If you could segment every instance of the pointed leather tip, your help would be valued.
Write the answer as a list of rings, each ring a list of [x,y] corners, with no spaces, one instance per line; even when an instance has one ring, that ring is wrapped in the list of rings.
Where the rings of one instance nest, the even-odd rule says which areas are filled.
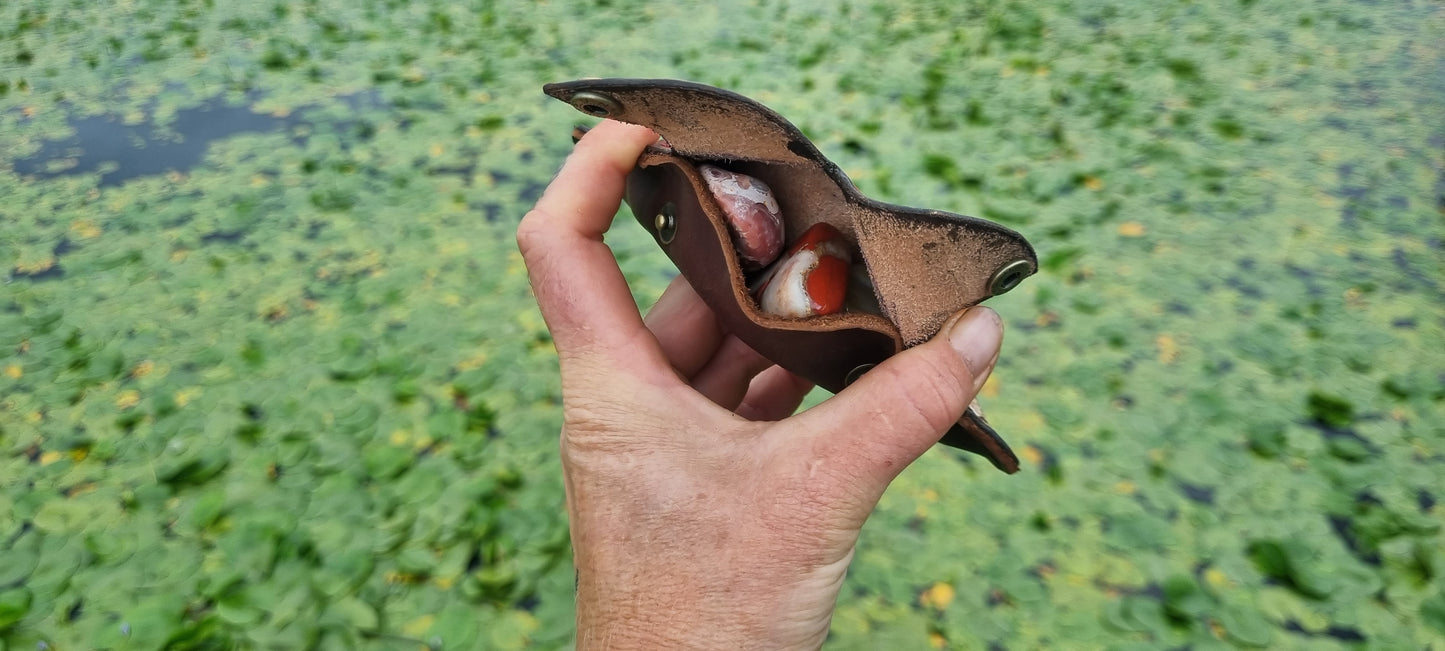
[[[574,91],[570,87],[572,82],[552,82],[544,85],[542,89],[544,94],[567,103]]]
[[[940,443],[985,457],[997,468],[1007,474],[1017,473],[1020,468],[1019,458],[997,432],[977,413],[971,409],[966,411],[964,417],[940,439]]]

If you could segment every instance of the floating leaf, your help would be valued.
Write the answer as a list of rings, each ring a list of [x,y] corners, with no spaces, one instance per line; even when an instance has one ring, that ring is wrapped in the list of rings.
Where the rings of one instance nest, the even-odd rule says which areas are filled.
[[[1348,427],[1354,420],[1354,405],[1344,398],[1317,391],[1309,394],[1307,401],[1307,409],[1311,418],[1321,423],[1332,427],[1341,428]]]
[[[1112,628],[1121,632],[1162,632],[1166,626],[1162,607],[1157,601],[1142,596],[1126,596],[1109,603],[1105,609],[1104,622]]]
[[[1175,575],[1170,577],[1163,583],[1164,603],[1167,612],[1173,617],[1183,620],[1189,620],[1205,613],[1212,605],[1210,600],[1192,577],[1184,575]]]
[[[1420,605],[1420,616],[1422,621],[1438,632],[1445,633],[1445,591],[1437,591],[1434,595],[1422,601]]]
[[[1231,639],[1241,644],[1257,647],[1265,647],[1269,644],[1273,636],[1273,625],[1259,613],[1251,609],[1235,606],[1226,606],[1220,613],[1220,622]]]
[[[343,624],[361,631],[375,631],[379,623],[379,619],[375,608],[355,597],[343,597],[332,602],[327,606],[324,616],[327,620]]]
[[[1335,581],[1325,572],[1315,567],[1317,557],[1301,543],[1293,540],[1283,541],[1266,539],[1251,542],[1248,551],[1258,570],[1263,574],[1280,581],[1304,595],[1316,598],[1326,598],[1335,586]]]
[[[499,649],[524,649],[528,644],[530,635],[538,629],[538,621],[529,613],[521,611],[506,611],[496,619],[488,632],[488,636],[494,648]]]
[[[29,612],[32,601],[32,594],[28,589],[21,587],[4,590],[0,590],[0,630],[7,628],[24,618]]]
[[[476,645],[478,637],[486,629],[477,623],[486,619],[480,610],[454,603],[444,608],[436,617],[433,625],[426,629],[428,635],[426,639],[439,641],[442,651],[450,651],[454,649],[468,649]]]
[[[23,534],[8,547],[0,557],[0,587],[17,585],[23,582],[31,573],[39,562],[42,539],[40,535],[32,532]]]

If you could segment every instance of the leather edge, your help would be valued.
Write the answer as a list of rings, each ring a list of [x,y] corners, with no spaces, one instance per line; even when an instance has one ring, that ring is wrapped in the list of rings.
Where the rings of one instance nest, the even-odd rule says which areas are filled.
[[[980,416],[972,409],[968,409],[961,420],[940,438],[939,443],[977,454],[986,458],[998,469],[1008,474],[1018,473],[1021,461],[999,434]]]

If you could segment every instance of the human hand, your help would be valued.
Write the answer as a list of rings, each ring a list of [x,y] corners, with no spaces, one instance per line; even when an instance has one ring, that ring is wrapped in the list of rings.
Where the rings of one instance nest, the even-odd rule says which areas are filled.
[[[720,327],[710,310],[680,277],[642,319],[603,235],[619,207],[627,174],[656,135],[645,128],[605,120],[582,139],[534,209],[521,221],[517,236],[535,294],[558,351],[562,376],[564,420],[560,448],[577,573],[577,648],[815,648],[821,645],[861,527],[889,483],[960,418],[997,360],[1003,327],[995,312],[980,306],[954,316],[933,340],[893,356],[824,404],[790,417],[812,385],[769,362]]]

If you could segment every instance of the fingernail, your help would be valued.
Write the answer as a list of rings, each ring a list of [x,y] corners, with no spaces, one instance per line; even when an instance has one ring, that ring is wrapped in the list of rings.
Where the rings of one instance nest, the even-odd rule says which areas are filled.
[[[1002,334],[1002,322],[996,313],[989,308],[980,306],[971,308],[951,326],[948,332],[949,343],[962,358],[974,376],[975,384],[981,384],[986,377],[997,356],[1001,344]]]

